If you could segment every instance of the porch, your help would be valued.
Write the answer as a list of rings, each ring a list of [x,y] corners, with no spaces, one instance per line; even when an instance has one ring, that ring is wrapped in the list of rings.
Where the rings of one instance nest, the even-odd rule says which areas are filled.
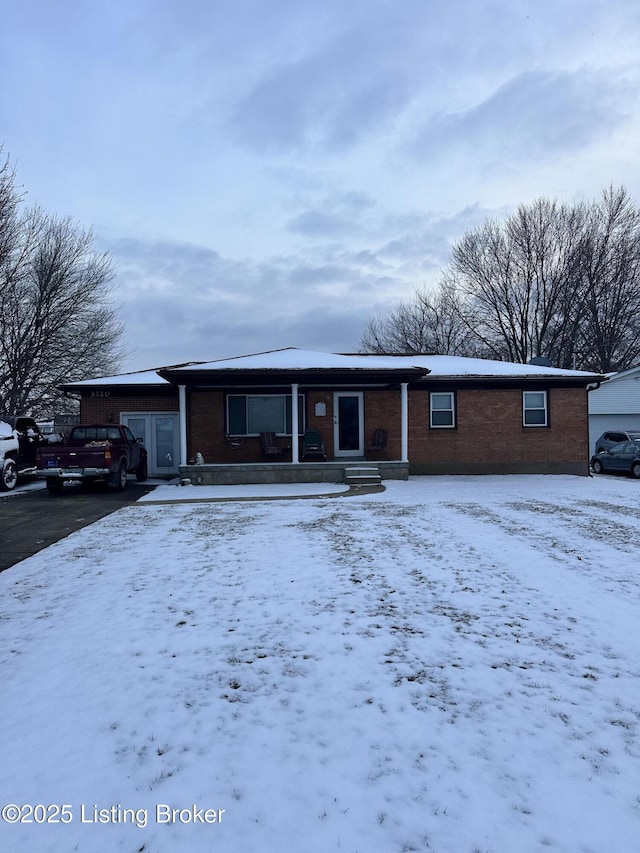
[[[374,462],[350,459],[346,460],[319,462],[301,462],[205,464],[180,465],[179,472],[181,480],[188,480],[195,485],[231,485],[289,483],[346,483],[358,476],[364,481],[377,477],[382,480],[388,479],[407,480],[409,473],[409,463],[401,461],[378,461]]]

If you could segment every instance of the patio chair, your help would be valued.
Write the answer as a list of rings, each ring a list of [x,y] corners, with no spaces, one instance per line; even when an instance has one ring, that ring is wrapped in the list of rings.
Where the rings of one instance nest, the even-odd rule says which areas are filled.
[[[225,433],[225,440],[229,447],[229,448],[233,450],[238,449],[245,449],[247,446],[247,442],[245,437],[233,437],[227,433]]]
[[[366,457],[378,455],[383,458],[387,458],[387,453],[388,435],[386,430],[381,428],[376,428],[373,433],[372,442],[365,449],[365,453]]]
[[[303,443],[302,459],[305,460],[309,458],[317,458],[322,461],[326,461],[326,454],[323,442],[320,434],[318,430],[308,429],[304,432]]]
[[[260,438],[263,456],[270,458],[278,458],[283,454],[283,449],[278,445],[275,433],[273,432],[260,432]]]

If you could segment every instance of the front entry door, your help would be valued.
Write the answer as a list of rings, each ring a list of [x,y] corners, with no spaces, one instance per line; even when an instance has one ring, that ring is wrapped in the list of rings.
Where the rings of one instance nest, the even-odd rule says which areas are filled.
[[[177,413],[122,413],[120,422],[130,428],[136,438],[141,438],[148,453],[148,472],[150,476],[172,475],[178,473],[179,451],[179,417]]]
[[[334,392],[334,454],[335,458],[346,457],[364,457],[364,415],[363,392]]]

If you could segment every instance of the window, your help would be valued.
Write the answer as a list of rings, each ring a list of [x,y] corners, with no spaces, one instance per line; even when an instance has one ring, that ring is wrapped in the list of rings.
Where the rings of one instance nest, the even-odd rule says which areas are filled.
[[[227,431],[229,435],[257,435],[263,432],[272,432],[283,435],[290,435],[292,430],[292,395],[274,394],[264,395],[248,394],[246,395],[227,395]],[[298,395],[298,428],[299,434],[304,434],[304,395]]]
[[[453,392],[439,392],[430,394],[430,428],[455,428],[455,404]]]
[[[96,441],[119,440],[121,437],[120,431],[117,427],[95,426],[79,426],[74,428],[71,438],[75,441]]]
[[[536,392],[523,392],[523,425],[526,427],[544,427],[548,426],[547,391],[538,391]]]

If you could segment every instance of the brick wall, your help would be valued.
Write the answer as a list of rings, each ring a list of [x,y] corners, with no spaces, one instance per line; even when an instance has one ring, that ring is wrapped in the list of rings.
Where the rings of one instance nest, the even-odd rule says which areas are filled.
[[[103,392],[109,396],[97,396],[83,397],[81,401],[80,414],[80,421],[84,423],[95,422],[99,423],[110,422],[119,423],[121,412],[169,412],[178,411],[178,399],[175,393],[132,396],[121,396],[107,392]]]
[[[386,390],[369,391],[365,393],[365,446],[370,445],[373,437],[374,430],[378,428],[386,429],[388,436],[387,457],[395,461],[401,459],[401,443],[400,390]]]
[[[333,423],[333,393],[328,390],[317,390],[306,392],[306,423],[308,428],[318,430],[324,443],[326,455],[328,459],[332,459],[334,454]],[[316,415],[316,404],[324,404],[326,415]]]
[[[456,429],[429,429],[429,396],[427,390],[410,390],[409,395],[409,456],[412,473],[508,473],[523,472],[588,474],[588,425],[587,394],[584,389],[551,388],[548,393],[550,426],[546,428],[523,428],[522,423],[522,390],[517,389],[461,389],[456,392]],[[207,462],[258,462],[263,460],[259,438],[247,438],[247,449],[232,450],[225,440],[225,393],[220,391],[189,391],[187,395],[187,451],[189,459],[200,451]],[[107,396],[84,397],[81,402],[81,422],[118,422],[122,411],[132,412],[179,411],[176,392],[118,396],[110,390]],[[374,428],[384,428],[389,436],[388,459],[399,459],[401,454],[400,415],[400,390],[372,389],[364,392],[365,442],[370,443]],[[307,426],[320,431],[329,460],[334,457],[333,434],[333,389],[305,391]],[[326,415],[316,414],[316,403],[325,403]],[[280,439],[282,445],[291,439]]]
[[[225,407],[225,393],[216,391],[193,391],[188,394],[187,407],[189,415],[187,424],[188,440],[188,456],[192,457],[196,452],[201,452],[208,463],[259,462],[263,459],[259,436],[246,438],[247,447],[243,449],[232,449],[225,439],[226,420]],[[321,391],[305,392],[307,427],[319,430],[323,439],[328,458],[333,456],[333,428],[332,393]],[[316,415],[316,403],[322,402],[326,407],[326,416]],[[290,437],[282,437],[277,440],[284,447],[292,442]],[[290,450],[282,455],[280,462],[291,460]]]
[[[429,393],[414,391],[409,394],[409,455],[412,471],[419,473],[512,473],[523,472],[588,474],[588,430],[587,395],[585,389],[551,388],[548,393],[550,427],[544,428],[522,427],[522,394],[520,389],[490,390],[458,390],[456,397],[456,429],[429,429]]]
[[[220,391],[192,391],[187,394],[187,431],[188,437],[187,448],[188,458],[192,457],[198,452],[202,453],[206,463],[220,463],[260,461],[262,457],[260,447],[259,439],[247,439],[247,449],[239,450],[232,450],[225,440],[225,394]]]

